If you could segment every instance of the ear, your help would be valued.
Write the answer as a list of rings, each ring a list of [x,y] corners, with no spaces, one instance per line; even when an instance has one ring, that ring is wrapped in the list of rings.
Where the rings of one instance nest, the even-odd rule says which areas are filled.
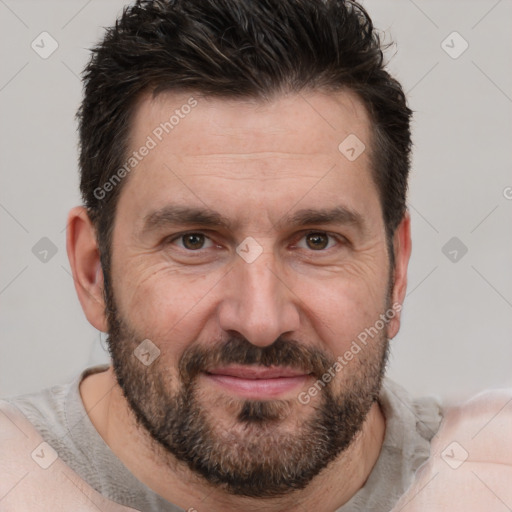
[[[395,257],[394,278],[394,284],[392,294],[392,305],[397,304],[401,305],[399,309],[394,308],[397,313],[389,322],[388,329],[388,338],[394,338],[398,332],[400,327],[401,311],[401,307],[405,298],[407,286],[407,271],[411,253],[412,247],[410,228],[410,215],[408,210],[395,232],[393,239],[393,248]]]
[[[67,253],[71,268],[76,291],[83,310],[89,322],[100,331],[107,332],[106,310],[103,293],[103,274],[100,261],[99,251],[96,238],[96,231],[84,207],[76,207],[69,211],[67,229]]]

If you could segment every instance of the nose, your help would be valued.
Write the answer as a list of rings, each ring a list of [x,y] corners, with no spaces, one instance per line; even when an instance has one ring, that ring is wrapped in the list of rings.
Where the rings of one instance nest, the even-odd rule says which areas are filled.
[[[279,336],[295,331],[299,328],[300,320],[299,300],[286,282],[286,277],[281,269],[281,273],[271,255],[263,254],[255,261],[248,263],[240,259],[232,270],[226,277],[224,283],[224,297],[219,305],[218,312],[220,326],[224,331],[238,334],[244,337],[252,344],[263,348],[274,343]]]

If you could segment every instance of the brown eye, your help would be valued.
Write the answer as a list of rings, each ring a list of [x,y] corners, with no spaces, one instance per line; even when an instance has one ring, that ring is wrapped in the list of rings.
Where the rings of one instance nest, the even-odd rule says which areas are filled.
[[[182,236],[181,239],[183,245],[186,249],[193,250],[197,250],[203,248],[206,238],[204,234],[198,233],[189,233]]]
[[[329,236],[325,233],[317,232],[319,233],[310,233],[305,236],[308,248],[315,250],[320,250],[324,249],[328,246],[329,242]]]

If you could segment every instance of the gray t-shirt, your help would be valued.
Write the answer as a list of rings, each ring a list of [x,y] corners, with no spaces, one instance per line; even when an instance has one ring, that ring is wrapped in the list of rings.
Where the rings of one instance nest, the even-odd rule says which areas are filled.
[[[39,392],[5,399],[20,410],[66,463],[92,487],[105,497],[117,503],[146,512],[181,512],[182,509],[162,498],[135,477],[114,454],[98,433],[89,419],[79,393],[79,384],[86,375],[105,370],[107,366],[103,365],[87,369],[70,383],[50,388]],[[442,417],[442,411],[439,401],[434,398],[412,399],[403,387],[385,377],[379,401],[383,413],[386,419],[386,432],[380,455],[365,485],[342,507],[335,512],[389,511],[409,486],[417,469],[429,456],[431,439],[438,431]]]

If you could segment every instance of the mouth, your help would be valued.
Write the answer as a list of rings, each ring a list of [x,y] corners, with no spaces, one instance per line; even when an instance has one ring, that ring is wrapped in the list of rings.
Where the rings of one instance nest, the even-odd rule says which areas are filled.
[[[304,385],[310,374],[304,372],[304,370],[282,367],[234,366],[229,366],[209,370],[203,374],[211,384],[221,387],[225,391],[242,397],[262,400],[269,399],[284,399],[294,391],[298,392]]]

